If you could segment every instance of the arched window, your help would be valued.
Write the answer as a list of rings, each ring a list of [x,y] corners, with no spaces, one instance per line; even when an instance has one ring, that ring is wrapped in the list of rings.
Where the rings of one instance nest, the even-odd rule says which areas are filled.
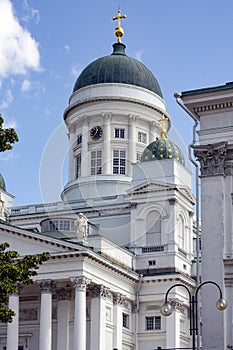
[[[184,219],[181,214],[180,216],[179,214],[178,219],[178,244],[181,249],[185,249],[186,248],[185,235],[185,226]]]
[[[155,210],[153,210],[149,212],[146,218],[146,246],[152,246],[161,245],[161,231],[162,227],[161,223],[162,223],[161,217],[159,212]]]

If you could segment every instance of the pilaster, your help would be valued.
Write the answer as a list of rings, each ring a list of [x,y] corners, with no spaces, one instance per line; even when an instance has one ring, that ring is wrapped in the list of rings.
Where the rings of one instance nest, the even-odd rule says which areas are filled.
[[[113,347],[119,350],[122,350],[122,310],[125,299],[125,298],[126,297],[119,293],[113,293],[113,323],[114,327],[113,342]]]

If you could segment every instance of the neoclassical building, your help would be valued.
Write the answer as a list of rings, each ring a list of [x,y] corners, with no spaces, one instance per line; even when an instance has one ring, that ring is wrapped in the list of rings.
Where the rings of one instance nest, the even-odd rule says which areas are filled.
[[[224,85],[217,86],[188,91],[176,95],[177,101],[193,119],[198,126],[198,143],[194,144],[194,153],[200,165],[201,174],[201,201],[202,223],[202,281],[211,280],[217,282],[221,288],[228,302],[228,307],[224,313],[219,312],[215,309],[216,295],[216,291],[208,288],[203,288],[202,297],[203,349],[208,350],[233,349],[233,235],[232,229],[233,219],[232,212],[233,194],[232,184],[233,176],[233,83],[229,82]]]
[[[171,123],[159,84],[151,71],[140,62],[127,56],[126,47],[121,41],[123,30],[120,25],[121,14],[118,10],[118,25],[115,31],[117,42],[113,44],[113,52],[108,56],[99,58],[87,66],[76,80],[64,115],[69,137],[69,160],[68,181],[62,193],[60,202],[27,205],[19,207],[12,207],[12,196],[7,192],[3,178],[1,182],[1,195],[4,200],[5,216],[0,224],[1,242],[8,241],[12,249],[18,250],[22,256],[47,251],[51,254],[49,261],[42,265],[33,285],[24,287],[17,294],[10,297],[9,304],[17,312],[12,324],[0,324],[0,350],[107,350],[111,349],[126,350],[139,350],[189,348],[191,344],[189,329],[189,301],[184,289],[178,286],[171,291],[169,299],[173,308],[173,314],[166,318],[161,315],[160,310],[166,291],[174,284],[184,284],[191,290],[196,287],[193,269],[195,233],[193,229],[193,206],[195,202],[191,189],[192,175],[186,167],[183,153],[167,136]],[[77,219],[81,212],[88,222],[79,227]]]

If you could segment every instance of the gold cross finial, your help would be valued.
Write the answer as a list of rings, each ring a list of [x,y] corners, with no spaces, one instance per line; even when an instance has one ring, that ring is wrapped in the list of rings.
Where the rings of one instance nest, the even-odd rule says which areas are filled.
[[[114,20],[118,19],[118,25],[116,29],[115,27],[114,34],[115,34],[117,38],[117,42],[120,43],[121,43],[121,38],[124,34],[124,31],[122,27],[121,26],[121,19],[126,18],[126,15],[121,15],[121,11],[119,8],[118,13],[118,15],[111,18]]]
[[[166,135],[165,122],[170,120],[168,119],[170,118],[166,117],[163,113],[162,115],[162,119],[159,120],[159,121],[161,124],[161,128],[160,135],[161,139],[166,139]]]

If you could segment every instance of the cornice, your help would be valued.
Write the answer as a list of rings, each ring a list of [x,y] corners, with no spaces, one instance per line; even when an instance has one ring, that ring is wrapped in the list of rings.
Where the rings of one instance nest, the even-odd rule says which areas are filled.
[[[65,110],[64,115],[64,120],[66,120],[69,115],[71,111],[79,107],[90,103],[97,102],[106,102],[110,101],[119,102],[125,102],[138,105],[149,108],[161,114],[161,115],[164,114],[164,111],[151,105],[151,104],[134,99],[124,98],[125,97],[118,98],[113,96],[108,98],[106,96],[105,98],[101,97],[90,98],[81,102],[74,103],[72,106],[70,106]]]
[[[194,113],[198,114],[199,113],[212,111],[224,109],[231,108],[233,108],[233,101],[228,101],[226,102],[220,102],[212,104],[209,103],[209,104],[202,105],[197,107],[193,107],[193,109]]]

